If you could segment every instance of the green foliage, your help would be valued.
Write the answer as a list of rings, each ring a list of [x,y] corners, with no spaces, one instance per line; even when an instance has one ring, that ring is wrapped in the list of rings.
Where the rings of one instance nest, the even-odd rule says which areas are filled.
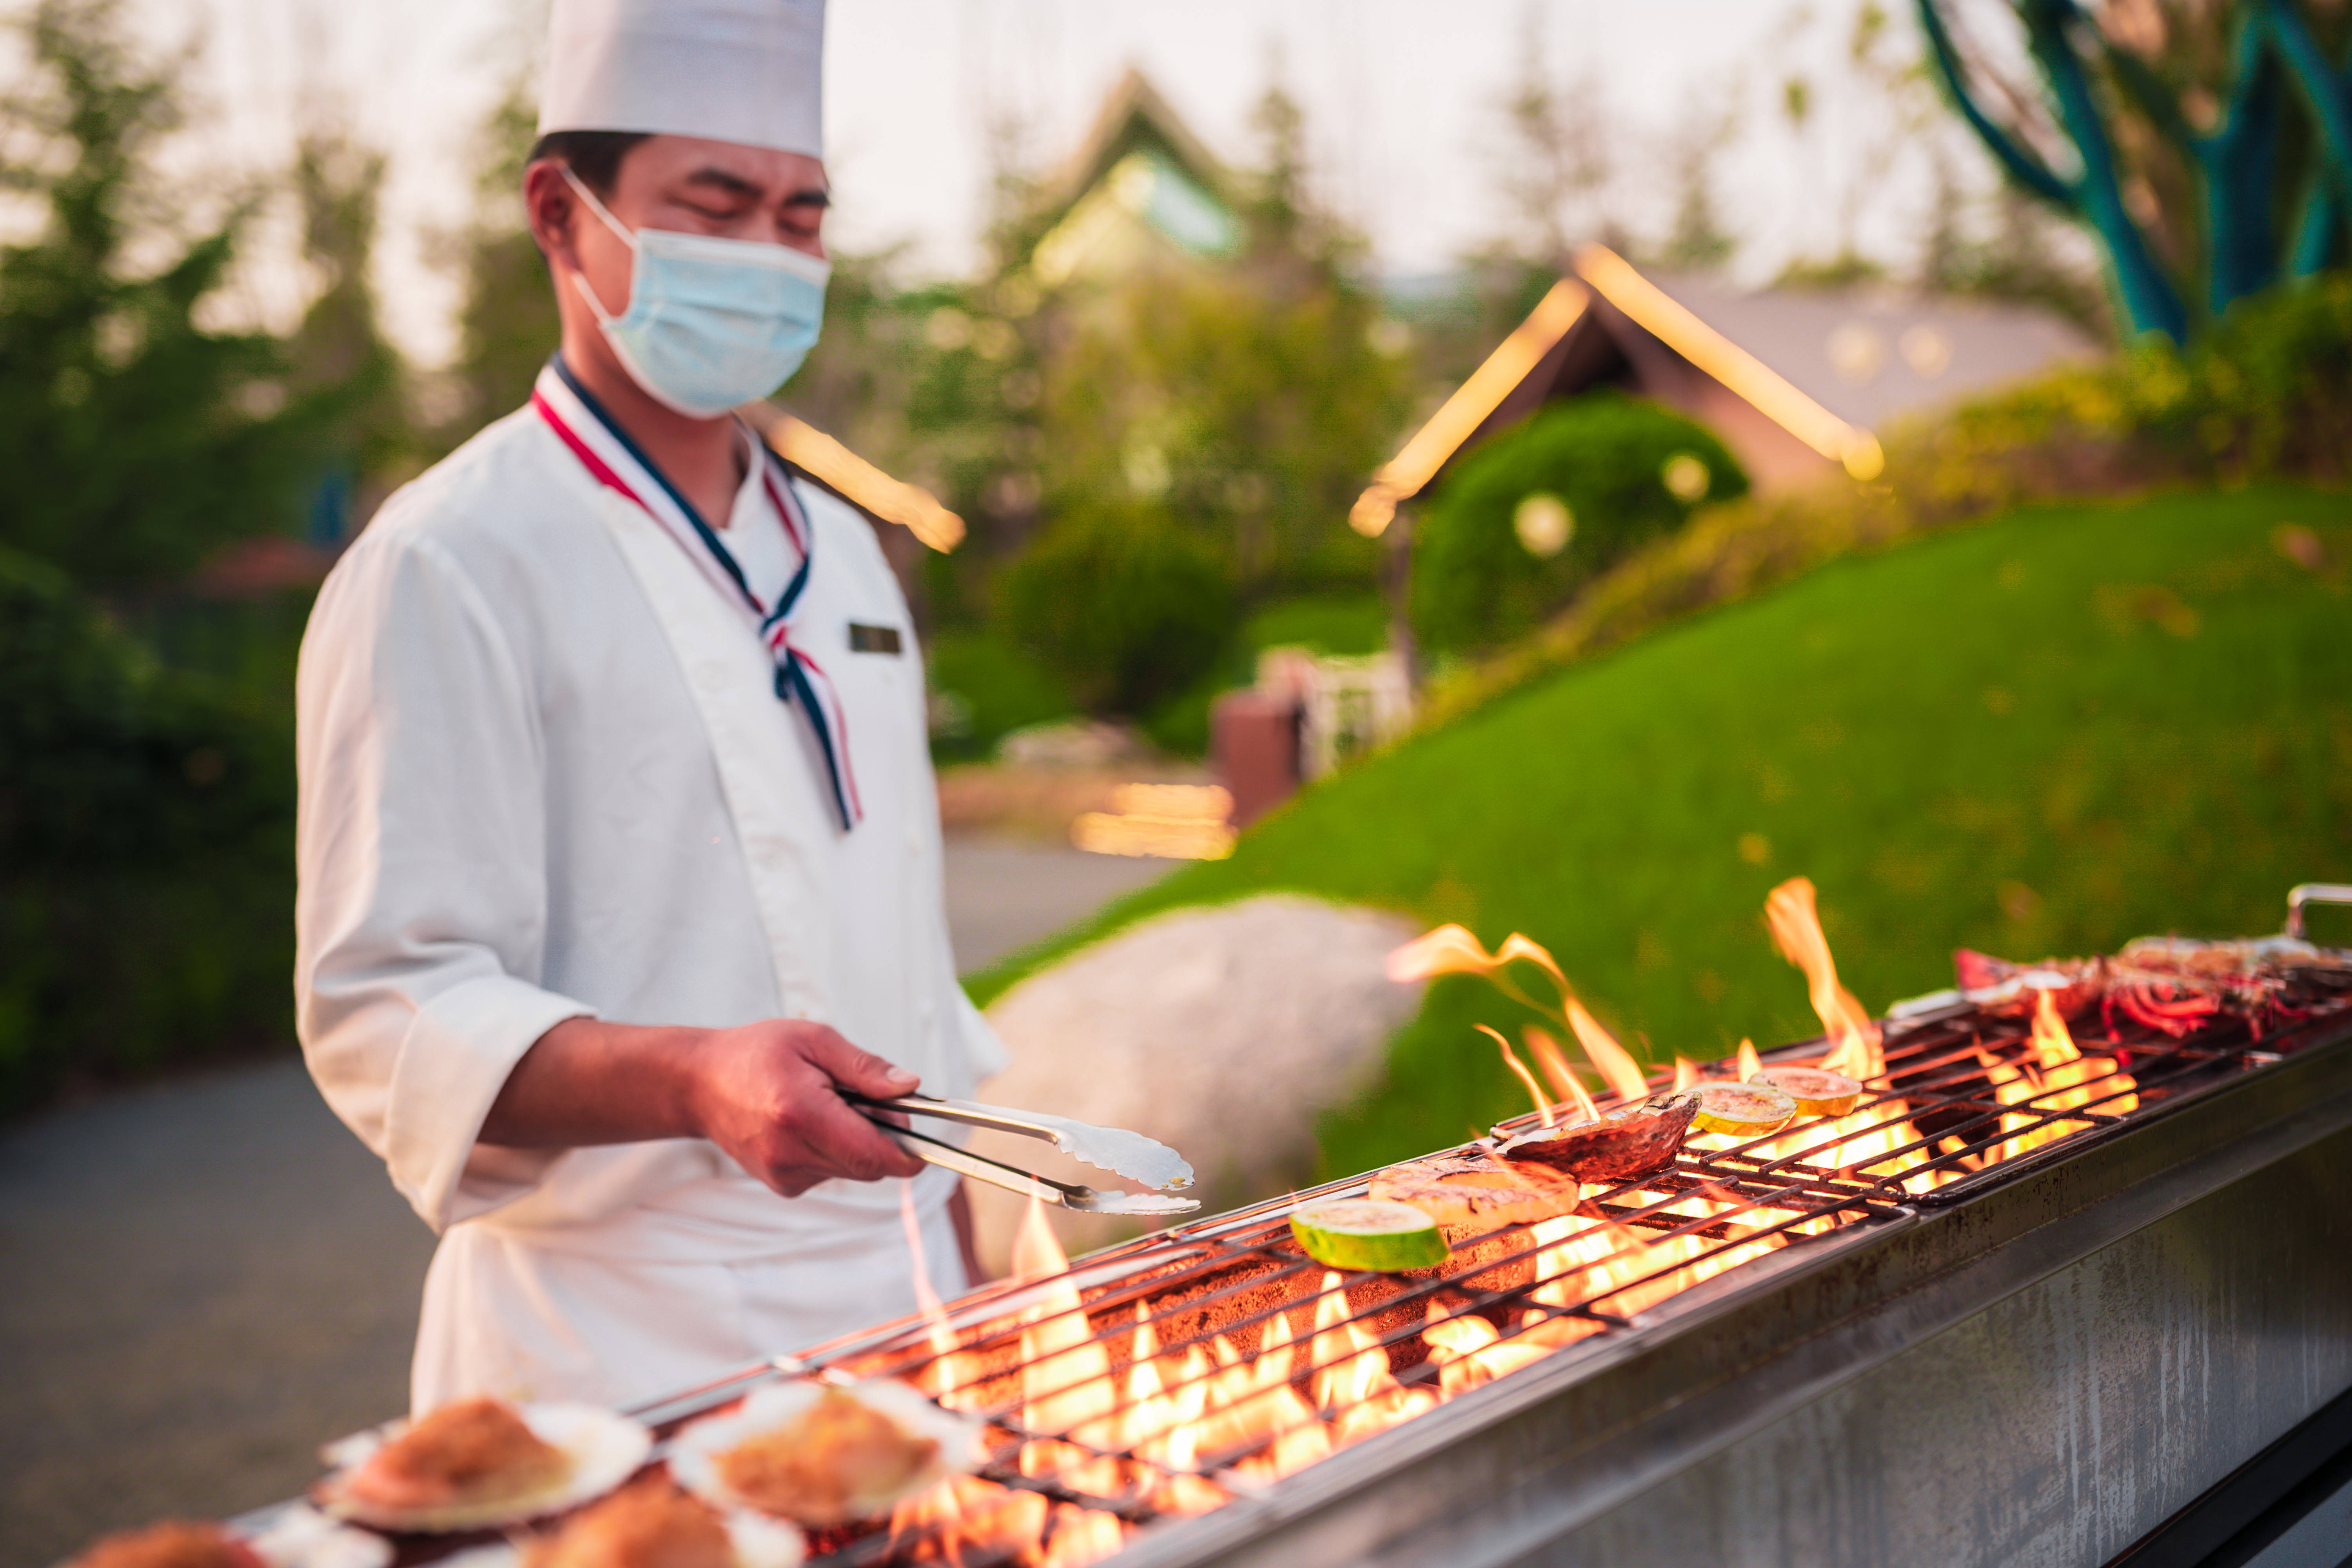
[[[927,648],[927,675],[936,710],[946,721],[934,723],[933,755],[940,760],[969,760],[991,755],[999,741],[1016,729],[1068,715],[1075,707],[1065,685],[1041,664],[1001,638],[980,633],[959,631],[934,636]]]
[[[1253,661],[1258,651],[1277,647],[1307,647],[1322,655],[1367,656],[1386,647],[1389,630],[1389,611],[1377,596],[1306,596],[1279,602],[1255,612],[1244,625],[1240,640]]]
[[[1073,947],[1160,911],[1286,889],[1466,923],[1489,943],[1517,929],[1551,947],[1590,1003],[1648,1056],[1719,1056],[1745,1035],[1765,1044],[1816,1032],[1801,978],[1774,953],[1759,917],[1769,887],[1800,872],[1816,880],[1843,977],[1873,1007],[1949,983],[1947,953],[1959,944],[2023,958],[2106,950],[2147,931],[2239,933],[2277,929],[2289,884],[2352,876],[2352,505],[2344,493],[2277,487],[2027,511],[1822,570],[1769,596],[1683,624],[1541,681],[1332,778],[1244,836],[1232,859],[1186,868],[971,984],[984,1000]],[[1339,1174],[1450,1142],[1525,1103],[1469,1025],[1516,1021],[1487,987],[1441,982],[1390,1053],[1387,1083],[1321,1128],[1326,1172]]]
[[[55,569],[0,552],[0,1114],[26,1107],[69,1078],[106,1078],[287,1027],[292,795],[290,738],[282,719],[261,720],[229,703],[212,684],[164,668],[86,607]]]
[[[547,267],[527,228],[520,184],[537,126],[535,95],[519,80],[498,103],[478,132],[475,153],[477,170],[473,216],[452,242],[452,259],[465,289],[457,312],[458,351],[450,370],[451,405],[438,444],[452,448],[482,426],[525,403],[538,373],[559,344],[562,329]]]
[[[2103,16],[2095,26],[2076,0],[2008,0],[2034,83],[2000,82],[1985,51],[1970,47],[1953,26],[1954,0],[1916,0],[1930,60],[1953,105],[2016,185],[2086,227],[2102,245],[2119,318],[2131,331],[2185,343],[2227,313],[2234,303],[2283,279],[2344,268],[2352,227],[2352,70],[2343,62],[2344,25],[2333,7],[2288,0],[2235,0]]]
[[[30,93],[7,105],[11,131],[0,181],[34,197],[45,213],[37,238],[0,249],[0,465],[13,479],[0,492],[0,545],[59,564],[86,587],[138,587],[177,580],[223,542],[283,523],[320,465],[325,432],[347,397],[339,386],[289,393],[280,346],[263,334],[208,331],[197,324],[196,309],[222,282],[245,218],[244,208],[194,240],[174,241],[160,267],[134,272],[130,256],[170,237],[161,224],[133,220],[153,204],[141,176],[157,144],[177,123],[175,83],[133,59],[120,16],[105,0],[50,0],[31,12],[23,40],[35,68]]]
[[[1404,410],[1404,363],[1373,345],[1374,300],[1335,281],[1307,281],[1287,294],[1263,288],[1248,275],[1151,273],[1132,279],[1076,317],[1071,342],[1045,367],[1041,471],[1048,514],[1120,495],[1164,506],[1194,531],[1223,542],[1241,592],[1249,598],[1330,585],[1356,587],[1374,581],[1381,557],[1376,543],[1332,532],[1368,474],[1384,457]]]
[[[1416,532],[1412,613],[1417,634],[1433,651],[1489,647],[1527,634],[1571,599],[1580,587],[1634,549],[1681,526],[1697,505],[1745,494],[1748,479],[1718,440],[1701,426],[1661,406],[1612,393],[1592,395],[1541,410],[1521,426],[1479,448],[1445,479]],[[1564,501],[1573,525],[1564,543],[1548,557],[1532,552],[1517,523],[1523,503],[1540,495]],[[1675,494],[1670,478],[1685,485],[1685,494]]]
[[[2340,273],[2239,301],[2216,329],[2181,355],[2156,346],[2138,355],[2126,372],[2125,393],[2137,435],[2162,450],[2191,454],[2186,460],[2233,477],[2290,471],[2342,478],[2352,472],[2352,276]]]
[[[1595,581],[1541,630],[1485,662],[1462,665],[1430,683],[1420,708],[1423,724],[1443,723],[1560,666],[1589,657],[1706,606],[1738,601],[1845,555],[1877,550],[1927,530],[2039,500],[2136,493],[2159,484],[2242,483],[2284,477],[2339,482],[2352,473],[2352,442],[2340,437],[2352,406],[2339,366],[2352,357],[2352,277],[2325,277],[2239,304],[2220,329],[2185,353],[2147,342],[2121,357],[2066,367],[1927,421],[1888,431],[1882,479],[1864,486],[1841,479],[1706,509],[1681,531],[1633,554]]]
[[[1014,563],[1003,589],[1003,620],[1009,637],[1064,679],[1081,707],[1095,712],[1143,713],[1187,689],[1213,669],[1234,620],[1231,585],[1214,554],[1161,510],[1130,503],[1071,512],[1050,528]]]

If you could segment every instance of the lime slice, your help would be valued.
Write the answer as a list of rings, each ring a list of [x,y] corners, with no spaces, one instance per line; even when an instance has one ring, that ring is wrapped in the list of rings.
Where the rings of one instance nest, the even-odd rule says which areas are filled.
[[[1759,1137],[1777,1131],[1795,1117],[1798,1106],[1790,1095],[1769,1084],[1717,1082],[1702,1083],[1695,1088],[1699,1106],[1691,1126],[1694,1131],[1722,1134],[1744,1139]]]
[[[1367,1198],[1328,1201],[1309,1205],[1293,1213],[1289,1221],[1294,1235],[1310,1257],[1332,1268],[1396,1270],[1432,1267],[1446,1258],[1449,1248],[1434,1220],[1424,1211],[1404,1203]]]
[[[1845,1075],[1817,1068],[1790,1066],[1767,1067],[1750,1078],[1749,1084],[1776,1088],[1792,1098],[1800,1114],[1810,1116],[1843,1116],[1853,1110],[1862,1096],[1863,1085]]]

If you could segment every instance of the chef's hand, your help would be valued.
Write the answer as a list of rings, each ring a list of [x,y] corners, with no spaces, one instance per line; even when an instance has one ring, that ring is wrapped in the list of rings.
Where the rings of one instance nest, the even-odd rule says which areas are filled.
[[[833,1177],[866,1180],[918,1174],[924,1165],[843,1100],[843,1090],[885,1099],[913,1091],[920,1079],[852,1045],[829,1026],[803,1020],[770,1020],[725,1030],[646,1026],[575,1016],[541,1035],[514,1065],[477,1135],[481,1142],[520,1148],[562,1148],[696,1136],[716,1142],[751,1174],[789,1197]]]
[[[918,1077],[856,1047],[829,1026],[803,1020],[772,1020],[709,1034],[699,1047],[691,1111],[700,1135],[718,1144],[749,1173],[784,1195],[793,1197],[830,1178],[873,1180],[918,1175],[925,1165],[841,1099],[842,1089],[880,1099],[910,1093],[920,1084]]]

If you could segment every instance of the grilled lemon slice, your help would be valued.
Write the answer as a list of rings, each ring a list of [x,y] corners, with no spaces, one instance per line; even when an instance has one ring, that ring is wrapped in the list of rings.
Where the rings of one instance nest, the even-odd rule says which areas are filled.
[[[1847,1076],[1824,1069],[1793,1066],[1766,1067],[1748,1079],[1749,1084],[1772,1087],[1790,1096],[1800,1115],[1835,1117],[1852,1112],[1863,1094],[1863,1085]]]
[[[1797,1102],[1789,1093],[1768,1083],[1704,1082],[1694,1089],[1699,1104],[1691,1130],[1748,1140],[1767,1135],[1785,1127],[1797,1115]]]

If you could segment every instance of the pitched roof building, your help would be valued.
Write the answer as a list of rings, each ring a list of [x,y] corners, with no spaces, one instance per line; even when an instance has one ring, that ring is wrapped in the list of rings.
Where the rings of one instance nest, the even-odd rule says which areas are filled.
[[[1029,254],[1028,262],[1038,283],[1049,289],[1075,280],[1113,279],[1158,260],[1221,261],[1238,254],[1242,238],[1236,178],[1191,132],[1166,100],[1139,70],[1130,67],[1108,96],[1085,140],[1045,188],[1045,232]]]
[[[1350,514],[1360,532],[1380,533],[1401,501],[1427,491],[1458,458],[1546,404],[1600,387],[1620,387],[1676,408],[1717,432],[1761,489],[1799,484],[1839,466],[1863,479],[1875,476],[1883,460],[1875,432],[1890,422],[2095,352],[2089,336],[2058,317],[2030,306],[1872,287],[1743,291],[1706,276],[1645,273],[1597,245],[1579,253],[1572,269],[1375,476]]]

